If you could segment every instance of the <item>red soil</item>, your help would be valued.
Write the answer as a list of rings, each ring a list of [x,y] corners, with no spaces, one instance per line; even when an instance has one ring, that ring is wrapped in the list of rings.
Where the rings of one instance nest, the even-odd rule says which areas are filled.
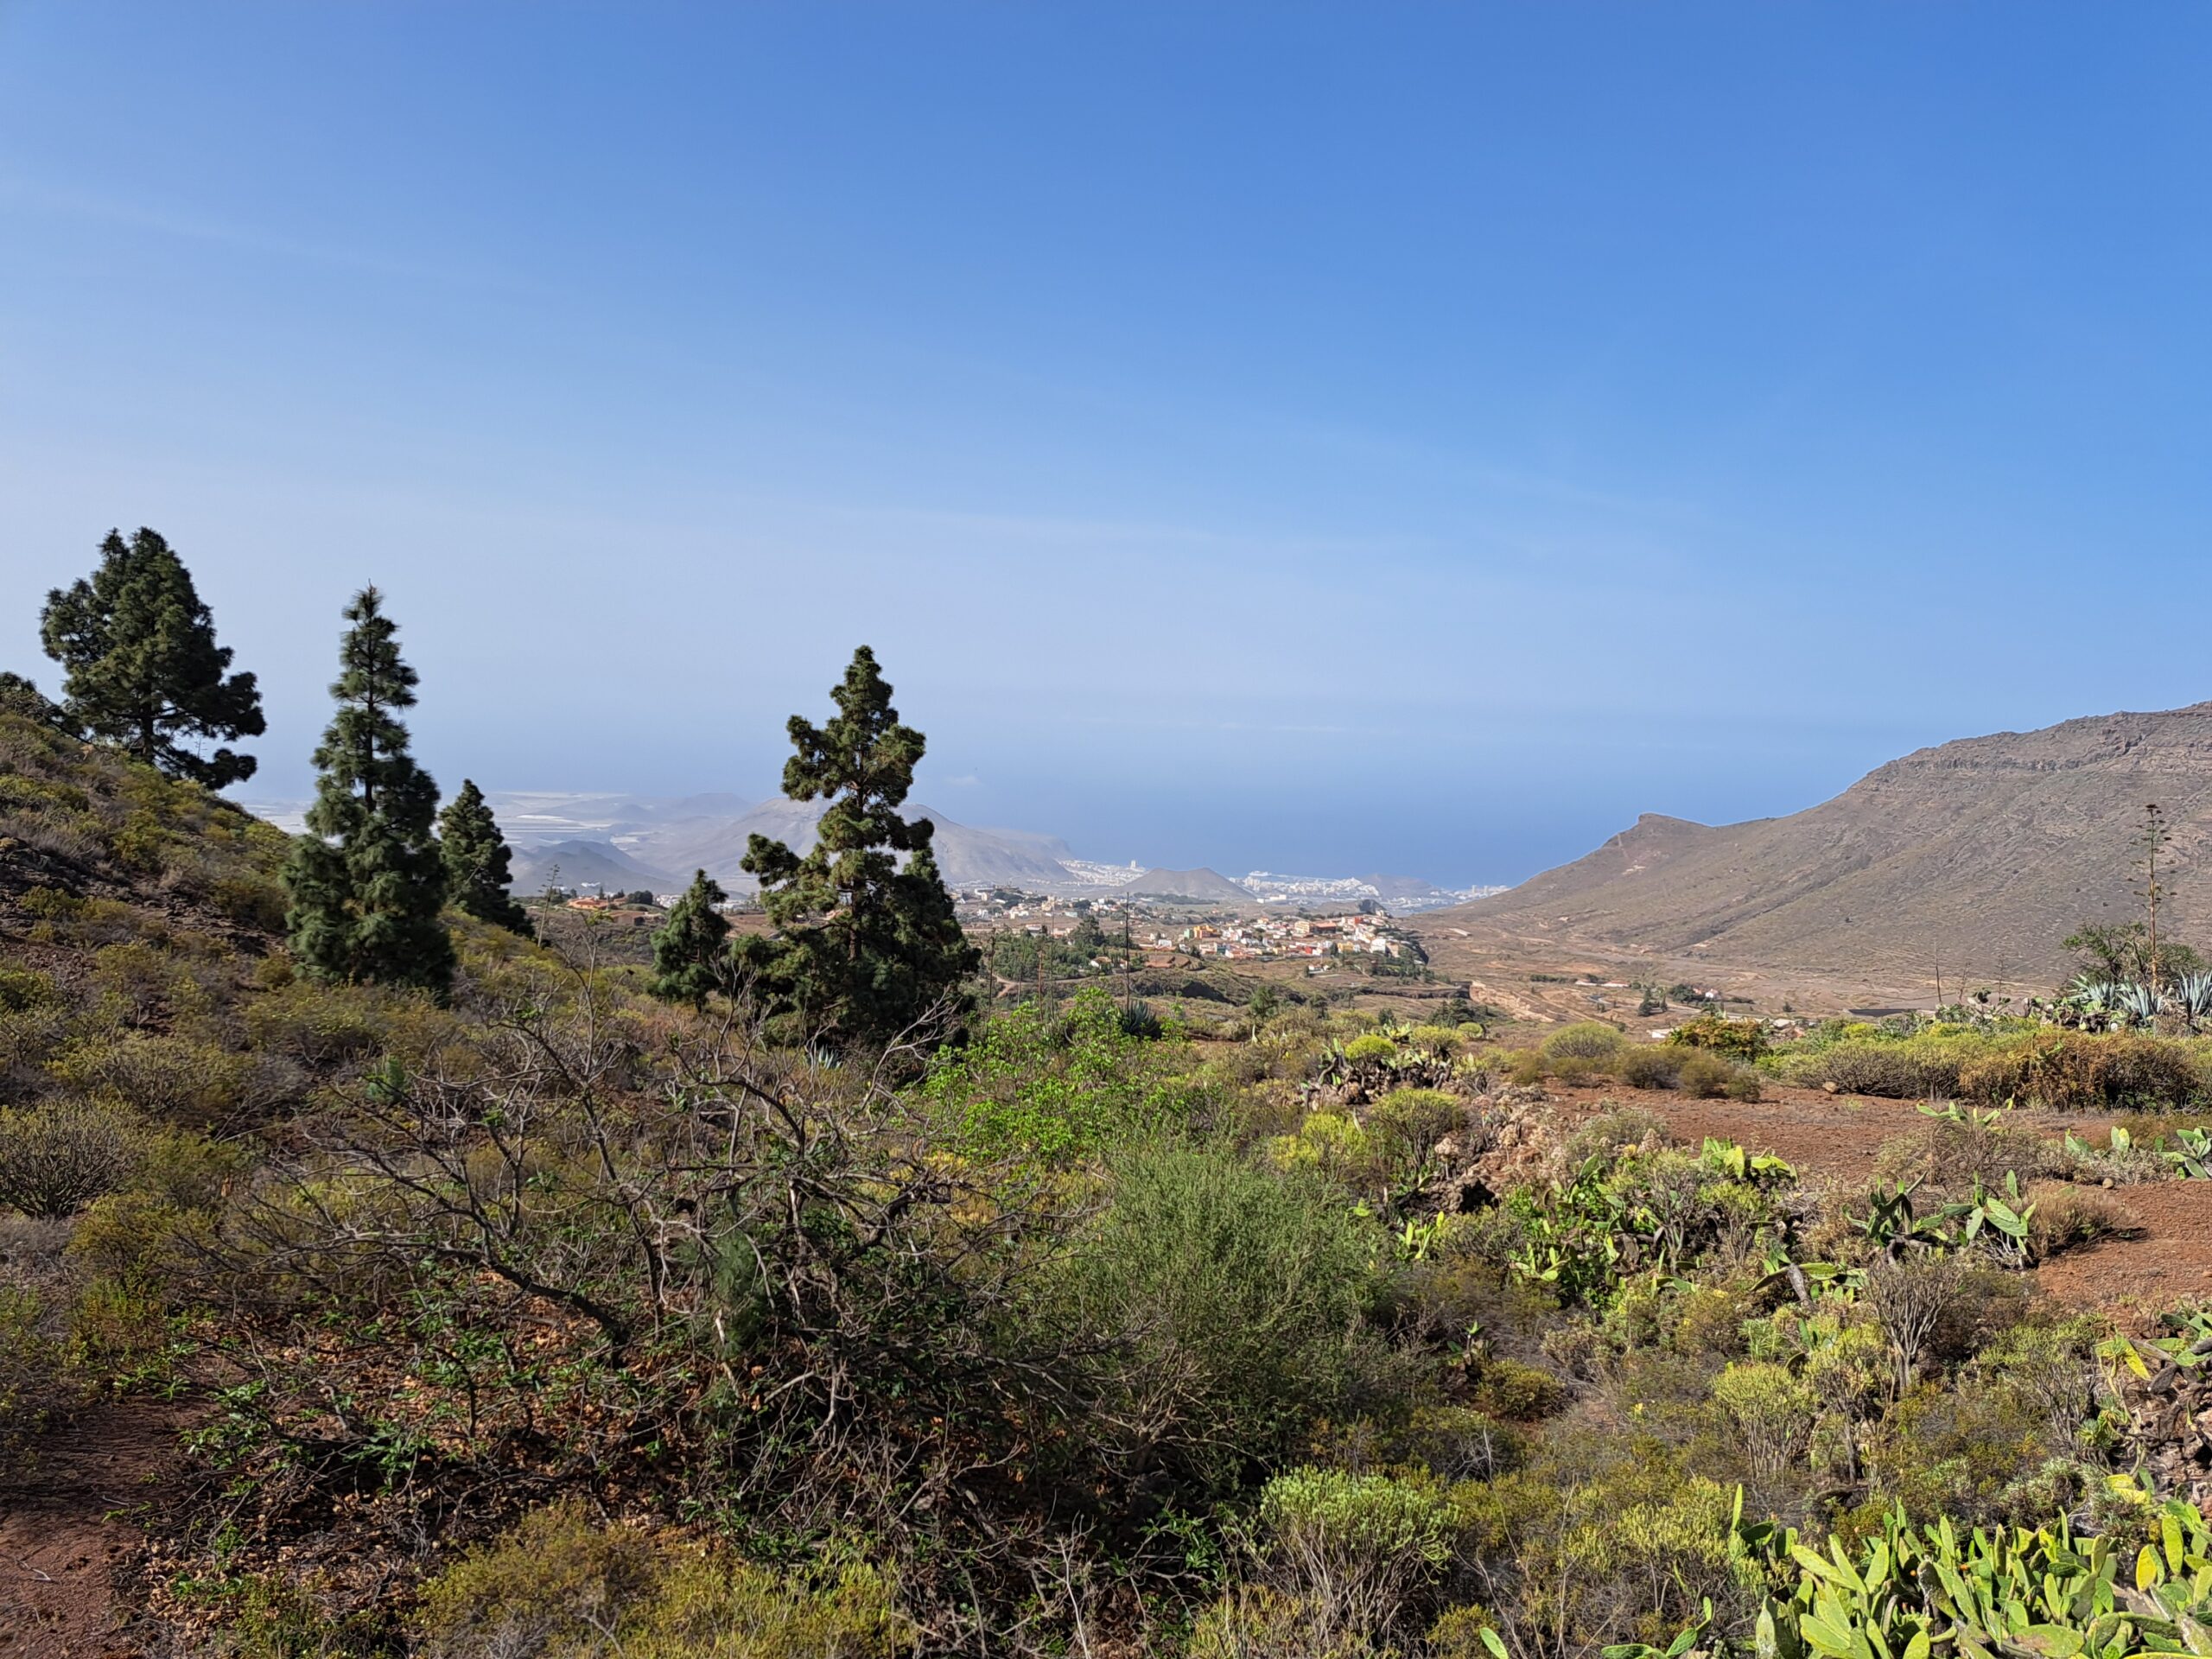
[[[2121,1187],[2113,1194],[2141,1223],[2137,1233],[2068,1251],[2032,1272],[2032,1281],[2046,1294],[2071,1306],[2141,1319],[2187,1296],[2212,1295],[2212,1182],[2165,1180]],[[1781,1089],[1758,1103],[1689,1099],[1665,1091],[1618,1091],[1609,1096],[1614,1103],[1645,1106],[1664,1117],[1676,1138],[1693,1147],[1710,1135],[1783,1157],[1803,1175],[1854,1182],[1866,1180],[1881,1144],[1924,1122],[1915,1102],[1827,1095],[1815,1090]],[[2022,1111],[2012,1120],[2052,1137],[2070,1130],[2093,1141],[2103,1139],[2112,1119],[2093,1116]],[[1593,1090],[1560,1090],[1571,1115],[1586,1116],[1606,1091]]]
[[[127,1601],[120,1585],[143,1557],[147,1540],[133,1519],[175,1500],[181,1417],[174,1408],[142,1400],[96,1406],[40,1436],[30,1461],[0,1485],[0,1659],[107,1659],[140,1650],[121,1629]]]

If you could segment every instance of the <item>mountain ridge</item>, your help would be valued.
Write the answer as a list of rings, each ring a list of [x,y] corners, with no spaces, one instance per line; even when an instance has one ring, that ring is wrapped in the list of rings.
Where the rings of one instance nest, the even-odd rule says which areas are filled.
[[[1926,747],[1877,766],[1836,797],[1794,814],[1717,826],[1648,813],[1581,858],[1544,872],[1506,893],[1436,913],[1668,954],[1695,951],[1763,965],[1824,969],[1921,967],[2005,978],[2013,971],[2061,972],[2068,961],[2060,941],[2080,922],[2121,920],[2140,913],[2135,850],[2145,804],[2160,804],[2171,835],[2161,877],[2175,938],[2212,921],[2212,701],[2170,710],[2082,716],[2028,732],[1999,732]]]

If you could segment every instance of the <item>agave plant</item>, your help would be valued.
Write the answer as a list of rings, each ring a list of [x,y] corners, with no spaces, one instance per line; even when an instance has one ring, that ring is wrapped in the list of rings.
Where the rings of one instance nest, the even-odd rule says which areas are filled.
[[[2127,1025],[2138,1028],[2153,1027],[2158,1016],[2166,1011],[2168,1004],[2164,993],[2155,985],[2141,982],[2130,982],[2117,987],[2114,1006]]]
[[[2181,975],[2171,986],[2170,1005],[2183,1020],[2190,1033],[2196,1033],[2203,1023],[2212,1020],[2212,971]]]
[[[2103,1031],[2119,1014],[2123,987],[2115,982],[2100,981],[2087,974],[2077,976],[2058,999],[2055,1010],[2063,1021],[2092,1032]]]

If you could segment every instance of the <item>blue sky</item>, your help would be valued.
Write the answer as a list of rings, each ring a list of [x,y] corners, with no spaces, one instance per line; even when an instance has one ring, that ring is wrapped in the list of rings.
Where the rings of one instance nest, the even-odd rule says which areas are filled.
[[[960,820],[1055,830],[1098,858],[1504,881],[1578,854],[1644,810],[1716,821],[1796,810],[1923,742],[2209,696],[2212,234],[2212,11],[2197,6],[1402,4],[106,5],[0,0],[0,662],[53,679],[35,645],[40,597],[84,570],[109,525],[155,524],[181,550],[270,707],[257,795],[303,793],[346,593],[378,581],[424,679],[416,747],[448,787],[770,791],[789,712],[817,713],[853,645],[872,643],[932,747],[918,797]]]

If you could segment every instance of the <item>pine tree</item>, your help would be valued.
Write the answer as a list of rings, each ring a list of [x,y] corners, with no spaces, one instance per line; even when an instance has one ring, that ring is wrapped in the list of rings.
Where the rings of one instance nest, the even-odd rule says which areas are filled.
[[[453,970],[453,946],[440,914],[445,887],[445,870],[432,828],[438,798],[434,782],[409,755],[409,735],[397,712],[414,704],[417,675],[398,655],[395,624],[382,613],[380,594],[372,586],[357,595],[344,613],[351,626],[341,640],[341,675],[330,689],[340,707],[314,757],[321,773],[305,835],[296,840],[283,874],[290,901],[287,926],[295,956],[311,974],[322,978],[416,986],[443,995]]]
[[[868,1045],[893,1042],[932,1014],[958,1014],[958,988],[980,959],[962,932],[930,847],[934,824],[899,815],[926,743],[922,734],[901,723],[872,652],[862,645],[832,695],[839,713],[822,728],[795,715],[787,726],[796,752],[784,770],[783,793],[796,801],[828,798],[813,847],[803,859],[781,842],[753,836],[742,867],[758,877],[774,936],[744,939],[734,954],[771,1013],[792,1018],[808,1033]]]
[[[448,899],[462,912],[481,921],[507,929],[530,938],[534,933],[525,910],[511,896],[511,853],[484,796],[472,780],[465,779],[461,790],[438,816],[439,842]]]
[[[90,577],[50,592],[41,619],[44,649],[67,671],[63,690],[69,715],[92,736],[118,743],[149,765],[214,789],[249,778],[256,769],[256,759],[221,747],[205,757],[187,744],[261,735],[266,728],[254,675],[227,672],[233,652],[217,645],[210,610],[199,598],[189,573],[160,534],[141,527],[128,542],[112,531],[101,545],[101,563]]]
[[[664,925],[653,936],[654,972],[647,985],[651,994],[664,1000],[702,1007],[709,993],[730,985],[731,964],[728,946],[730,924],[717,908],[727,899],[723,889],[701,869],[687,890],[671,908]]]

